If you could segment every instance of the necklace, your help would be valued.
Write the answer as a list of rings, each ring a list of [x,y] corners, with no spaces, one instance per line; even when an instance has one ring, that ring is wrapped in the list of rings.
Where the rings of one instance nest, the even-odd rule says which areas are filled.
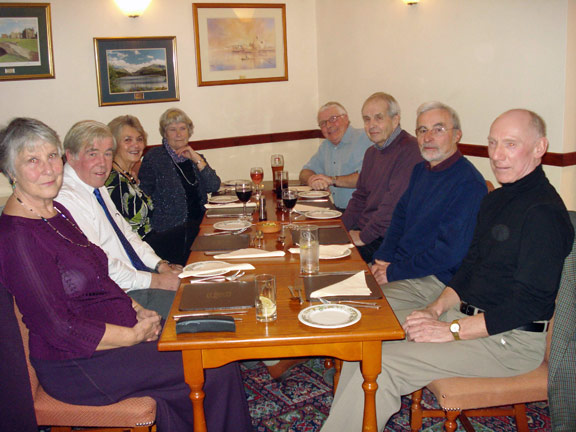
[[[31,207],[28,207],[28,210],[33,214],[38,217],[44,222],[48,224],[52,229],[54,231],[61,237],[70,243],[80,247],[88,247],[92,244],[87,240],[87,244],[80,244],[75,242],[61,233],[57,228],[53,226],[49,220],[35,212]],[[56,207],[54,208],[62,218],[63,218],[79,232],[83,236],[84,236],[83,232],[69,219]],[[27,207],[23,202],[18,196],[14,195],[17,201],[26,209]]]
[[[135,176],[131,175],[128,171],[123,170],[117,162],[113,161],[113,163],[119,170],[118,169],[119,174],[125,177],[131,184],[136,185],[137,185],[138,181],[133,177]]]

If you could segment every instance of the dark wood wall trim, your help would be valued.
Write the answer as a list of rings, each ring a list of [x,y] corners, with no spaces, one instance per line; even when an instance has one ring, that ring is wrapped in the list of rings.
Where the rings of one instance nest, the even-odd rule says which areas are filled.
[[[321,131],[318,129],[305,130],[253,135],[203,140],[191,141],[191,145],[197,150],[216,149],[221,148],[270,143],[323,138]],[[554,153],[548,152],[543,159],[543,163],[546,165],[564,167],[576,165],[576,152],[566,153]],[[488,156],[487,147],[483,145],[466,144],[462,143],[458,145],[464,155],[487,158]]]

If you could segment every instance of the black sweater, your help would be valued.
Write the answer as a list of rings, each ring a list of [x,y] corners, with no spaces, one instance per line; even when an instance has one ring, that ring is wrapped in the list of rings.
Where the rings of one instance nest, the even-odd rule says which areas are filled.
[[[506,184],[486,196],[479,211],[472,244],[462,265],[449,284],[458,294],[462,300],[484,310],[487,329],[491,335],[510,330],[534,321],[550,319],[553,314],[555,301],[564,261],[572,247],[574,232],[564,203],[546,177],[539,165],[533,172],[514,183]]]

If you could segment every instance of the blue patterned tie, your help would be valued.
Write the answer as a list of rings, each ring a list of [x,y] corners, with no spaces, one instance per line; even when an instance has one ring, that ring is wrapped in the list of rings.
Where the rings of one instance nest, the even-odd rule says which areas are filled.
[[[99,203],[102,207],[109,221],[117,235],[129,258],[133,266],[138,270],[151,271],[142,261],[128,240],[122,232],[116,223],[114,219],[110,213],[103,199],[99,189],[94,189],[94,194]]]

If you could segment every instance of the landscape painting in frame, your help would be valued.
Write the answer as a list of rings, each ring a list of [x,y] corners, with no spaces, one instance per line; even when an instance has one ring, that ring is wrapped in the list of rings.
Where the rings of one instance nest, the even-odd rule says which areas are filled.
[[[99,106],[112,105],[174,101],[179,99],[175,37],[157,37],[153,38],[94,38],[97,71]]]
[[[0,3],[0,80],[36,79],[45,78],[54,78],[50,15],[50,3]]]
[[[193,9],[195,32],[198,85],[200,86],[278,81],[288,81],[285,10],[285,4],[246,4],[224,3],[220,4],[202,3],[193,3]]]

